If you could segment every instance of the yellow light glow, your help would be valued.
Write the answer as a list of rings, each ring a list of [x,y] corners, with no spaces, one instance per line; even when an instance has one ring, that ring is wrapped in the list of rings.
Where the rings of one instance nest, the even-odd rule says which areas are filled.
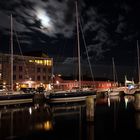
[[[50,60],[29,60],[30,63],[35,63],[43,65],[52,66],[52,61]]]
[[[51,121],[48,121],[44,123],[44,129],[47,130],[52,130],[53,126]]]
[[[27,85],[25,84],[21,84],[20,87],[23,88],[27,88]]]
[[[3,85],[6,85],[6,82],[3,82]]]
[[[35,128],[39,130],[43,130],[48,131],[53,129],[53,126],[51,121],[47,121],[43,123],[39,123],[35,125]]]

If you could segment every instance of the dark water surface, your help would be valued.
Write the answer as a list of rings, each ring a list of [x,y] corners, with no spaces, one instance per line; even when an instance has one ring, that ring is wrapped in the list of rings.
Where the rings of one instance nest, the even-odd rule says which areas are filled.
[[[1,107],[0,110],[0,140],[10,139],[27,140],[101,140],[105,139],[110,140],[130,139],[134,140],[136,139],[140,139],[140,95],[130,96],[118,97],[118,96],[111,98],[101,98],[94,100],[94,107],[91,112],[92,116],[89,120],[87,114],[88,107],[86,102],[75,103],[55,104],[50,105],[46,103],[36,104],[21,105]]]

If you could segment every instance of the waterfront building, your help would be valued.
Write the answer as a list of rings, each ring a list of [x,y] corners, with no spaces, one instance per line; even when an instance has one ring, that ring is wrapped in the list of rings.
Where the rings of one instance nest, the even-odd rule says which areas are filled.
[[[17,55],[13,55],[13,75],[14,87],[15,89],[22,88],[37,88],[41,86],[45,88],[47,88],[49,83],[51,79],[53,63],[53,59],[45,56],[46,57],[37,57],[29,56]],[[6,54],[0,53],[0,83],[2,87],[6,88],[10,88],[9,86],[11,83],[11,69],[10,65],[11,61],[11,56],[10,54]]]
[[[118,87],[118,82],[116,82],[108,80],[102,81],[104,80],[97,81],[99,80],[92,81],[94,80],[90,80],[86,79],[88,80],[82,80],[81,82],[81,86],[86,89],[86,88],[95,89],[99,91],[107,91],[107,90],[112,88],[112,89],[116,87]],[[62,76],[60,75],[55,75],[53,79],[53,86],[55,90],[71,90],[77,87],[78,89],[78,82],[79,81],[70,79],[66,79]]]

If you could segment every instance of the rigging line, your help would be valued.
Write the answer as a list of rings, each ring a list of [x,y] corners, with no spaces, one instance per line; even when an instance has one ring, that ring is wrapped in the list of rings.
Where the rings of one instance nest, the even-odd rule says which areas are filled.
[[[24,60],[25,60],[25,59],[22,52],[20,43],[18,38],[16,30],[15,32],[14,30],[16,38],[20,52],[23,59]],[[29,74],[25,61],[24,61],[23,61],[25,68],[25,73],[27,74],[27,78],[29,78]]]
[[[114,61],[114,66],[115,78],[115,82],[118,82],[117,69],[116,71],[115,59]]]
[[[77,0],[76,2],[76,20],[77,34],[77,45],[78,49],[77,47],[78,51],[78,69],[79,79],[78,83],[79,81],[79,90],[81,87],[81,57],[80,59],[81,55],[80,57],[81,53],[80,54],[81,50],[80,52],[80,46],[79,33],[79,15],[78,11]]]
[[[117,71],[116,72],[116,67],[115,63],[114,58],[112,58],[113,66],[113,78],[114,82],[118,82]]]
[[[85,50],[86,48],[86,53],[88,61],[91,74],[92,78],[93,82],[94,81],[94,77],[91,65],[89,57],[86,43],[83,31],[81,21],[79,18],[80,30],[81,28],[82,37],[84,42]]]
[[[139,43],[137,39],[137,53],[138,65],[138,84],[140,84],[140,70],[139,57]]]
[[[118,79],[116,67],[115,65],[115,72],[116,82],[118,82]]]

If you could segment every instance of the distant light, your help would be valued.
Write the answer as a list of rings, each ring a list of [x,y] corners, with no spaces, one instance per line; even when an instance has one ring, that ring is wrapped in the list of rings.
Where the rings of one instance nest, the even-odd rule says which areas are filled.
[[[6,85],[6,82],[3,82],[3,85]]]
[[[128,99],[128,98],[125,98],[125,106],[127,109]]]
[[[133,89],[134,87],[134,85],[130,85],[129,84],[128,89]]]
[[[107,98],[108,104],[109,108],[110,106],[110,98]]]
[[[30,106],[29,110],[30,116],[32,113],[32,108]]]

